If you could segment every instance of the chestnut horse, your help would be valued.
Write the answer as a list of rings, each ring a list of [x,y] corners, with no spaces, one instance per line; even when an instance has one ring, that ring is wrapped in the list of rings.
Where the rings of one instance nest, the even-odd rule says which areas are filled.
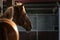
[[[21,3],[17,4],[18,5],[8,7],[7,10],[3,13],[5,14],[0,17],[2,18],[6,18],[14,21],[17,25],[21,26],[28,31],[30,31],[32,27],[31,22],[28,15],[27,15],[24,5]]]
[[[4,13],[0,18],[3,20],[4,18],[7,18],[4,20],[8,19],[14,21],[17,25],[22,26],[23,28],[26,29],[26,31],[30,31],[32,27],[31,22],[25,10],[25,8],[24,5],[22,3],[19,3],[18,5],[15,5],[15,6],[11,6],[7,8],[7,9]],[[10,38],[8,39],[8,37],[6,37],[8,40],[12,40],[13,39],[13,40],[18,40],[19,36],[16,36],[16,34],[15,34],[16,32],[15,31],[17,30],[14,31],[14,32],[13,31],[11,28],[13,27],[14,30],[14,26],[12,26],[13,24],[11,24],[11,28],[10,28],[10,25],[8,27],[6,26],[7,28],[6,28],[6,32],[5,29],[4,30],[6,33],[7,31],[11,31],[11,32],[9,32],[9,34],[7,33]],[[9,22],[9,23],[7,23],[6,25],[11,23],[7,20],[7,22]],[[4,26],[5,24],[3,25],[4,27],[3,28],[5,28],[5,26]],[[4,21],[1,22],[6,23]],[[12,36],[9,36],[9,35],[12,35]],[[13,32],[12,34],[11,32]],[[14,33],[15,35],[13,35]],[[1,21],[1,20],[0,20]],[[0,23],[1,24],[1,23]],[[2,25],[1,25],[2,26]],[[16,28],[16,27],[15,27]],[[11,29],[11,30],[10,29]],[[14,32],[15,32],[15,33]],[[19,34],[18,34],[19,35]],[[16,36],[16,37],[15,37]],[[15,38],[14,37],[15,37]]]
[[[16,24],[12,21],[8,19],[4,18],[2,19],[0,19],[0,40],[19,40],[19,35],[18,30]]]

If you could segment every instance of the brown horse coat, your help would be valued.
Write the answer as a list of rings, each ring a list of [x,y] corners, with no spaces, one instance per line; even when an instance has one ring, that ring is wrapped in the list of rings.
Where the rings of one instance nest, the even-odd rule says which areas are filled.
[[[2,19],[0,19],[0,32],[1,36],[0,34],[0,40],[19,40],[19,35],[18,30],[16,24],[12,21],[8,19],[4,18]]]

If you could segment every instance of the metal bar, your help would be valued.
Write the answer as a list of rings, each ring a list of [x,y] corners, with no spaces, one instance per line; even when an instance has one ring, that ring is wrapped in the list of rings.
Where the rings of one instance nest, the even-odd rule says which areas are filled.
[[[0,11],[1,9],[0,16],[3,15],[3,0],[0,0],[0,6],[1,8]]]

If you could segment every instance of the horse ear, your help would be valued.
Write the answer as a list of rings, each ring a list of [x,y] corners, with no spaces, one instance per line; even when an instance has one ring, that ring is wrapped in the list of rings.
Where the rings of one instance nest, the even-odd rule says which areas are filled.
[[[23,7],[23,12],[26,13],[26,10],[24,6]]]
[[[18,6],[22,6],[24,4],[20,2],[15,4]]]

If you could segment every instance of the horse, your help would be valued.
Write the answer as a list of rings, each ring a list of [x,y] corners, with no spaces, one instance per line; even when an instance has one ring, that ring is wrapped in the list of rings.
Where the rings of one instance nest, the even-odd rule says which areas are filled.
[[[8,19],[4,18],[3,18],[1,19],[0,20],[0,40],[19,40],[19,34],[16,24],[12,21]]]
[[[17,5],[12,6],[8,7],[4,13],[0,18],[6,18],[13,21],[18,25],[24,27],[22,28],[26,29],[26,31],[30,31],[32,28],[31,20],[30,20],[28,15],[23,4],[21,3],[17,3]]]
[[[0,17],[0,21],[2,21],[2,23],[0,23],[1,25],[0,26],[2,27],[3,31],[2,32],[4,31],[5,36],[2,36],[6,38],[4,40],[6,39],[6,40],[19,40],[19,33],[18,33],[18,28],[16,32],[15,28],[17,28],[17,26],[16,27],[12,25],[16,25],[16,24],[23,27],[26,31],[31,31],[32,28],[31,22],[28,15],[27,15],[27,12],[26,12],[24,5],[22,3],[19,3],[18,5],[15,5],[15,6],[11,6],[7,8],[3,15]],[[11,21],[9,22],[10,19]],[[12,22],[14,22],[13,24]],[[5,22],[5,21],[7,21]],[[11,21],[13,21],[11,22]],[[14,24],[14,23],[16,23]],[[7,19],[8,19],[8,20]],[[3,20],[3,21],[2,20]],[[14,30],[13,29],[14,29]],[[17,34],[16,33],[17,33]],[[2,39],[3,39],[3,38]]]

